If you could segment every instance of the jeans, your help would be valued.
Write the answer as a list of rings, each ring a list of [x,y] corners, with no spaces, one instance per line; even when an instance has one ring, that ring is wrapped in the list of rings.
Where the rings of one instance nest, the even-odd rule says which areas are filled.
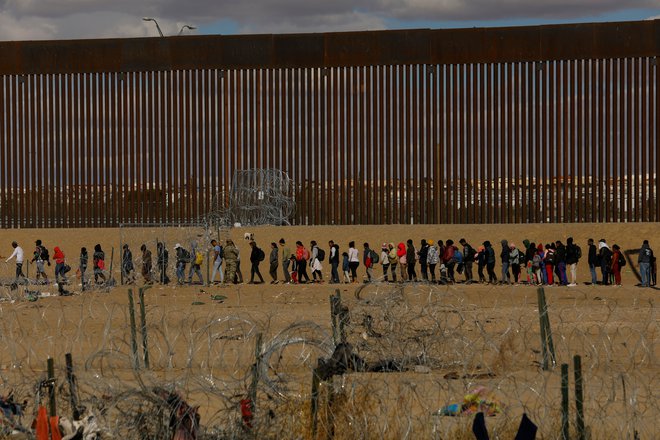
[[[373,281],[374,274],[373,271],[373,267],[371,266],[367,267],[366,266],[366,271],[367,277],[369,282]]]
[[[428,280],[427,263],[425,262],[420,262],[421,271],[422,279],[424,280]]]
[[[472,271],[473,266],[473,262],[471,261],[469,262],[464,262],[464,267],[466,282],[469,281],[473,281],[473,269]]]
[[[252,262],[251,265],[251,276],[250,283],[254,282],[254,278],[255,274],[258,276],[262,284],[264,282],[263,278],[259,270],[259,262]]]
[[[649,287],[650,285],[651,271],[650,263],[639,263],[639,266],[641,278],[641,283],[642,287]]]
[[[589,264],[590,273],[591,275],[591,279],[592,285],[596,285],[597,284],[597,280],[596,265],[594,264]]]
[[[213,265],[213,269],[211,278],[210,282],[211,284],[215,282],[216,274],[217,273],[221,274],[220,275],[220,282],[223,283],[224,281],[224,274],[222,268],[222,260],[216,260]]]
[[[388,272],[389,268],[389,263],[384,263],[383,265],[382,263],[384,281],[388,282],[388,276],[389,276]]]
[[[566,271],[566,263],[564,262],[559,262],[557,265],[559,277],[559,284],[562,285],[566,285],[568,284],[567,280]]]
[[[273,281],[277,281],[277,276],[278,262],[276,261],[270,263],[269,273]]]
[[[609,272],[606,261],[605,263],[604,261],[603,263],[601,263],[602,283],[604,285],[610,285]]]
[[[332,262],[331,263],[331,281],[335,283],[339,283],[339,279],[338,266],[339,262],[338,261],[334,261]]]
[[[284,279],[287,283],[291,282],[291,277],[289,273],[289,270],[290,260],[287,259],[283,261],[283,266],[282,264],[283,269]]]
[[[508,270],[509,272],[509,262],[502,262],[502,275],[501,279],[502,283],[506,283],[510,282],[509,275]]]
[[[193,274],[197,274],[202,285],[204,284],[203,277],[200,269],[200,265],[194,264],[193,262],[190,267],[188,279],[189,282],[192,283],[192,280]]]
[[[178,262],[177,264],[176,271],[177,279],[179,283],[183,283],[185,280],[185,271],[186,263],[182,262]]]

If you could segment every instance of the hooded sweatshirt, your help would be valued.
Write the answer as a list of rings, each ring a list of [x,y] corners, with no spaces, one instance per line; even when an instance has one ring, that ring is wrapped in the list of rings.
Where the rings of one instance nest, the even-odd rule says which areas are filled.
[[[399,258],[399,262],[402,264],[407,264],[406,252],[406,248],[404,242],[400,242],[397,247],[397,255]]]
[[[55,247],[54,250],[53,259],[55,260],[56,264],[60,264],[64,263],[65,257],[63,253],[59,247]]]
[[[500,255],[502,264],[503,263],[509,263],[510,259],[510,249],[507,240],[502,240],[501,242],[502,246],[502,250]]]
[[[638,263],[651,263],[652,255],[653,257],[653,252],[648,244],[643,244],[641,248],[640,247],[640,252],[638,258]]]

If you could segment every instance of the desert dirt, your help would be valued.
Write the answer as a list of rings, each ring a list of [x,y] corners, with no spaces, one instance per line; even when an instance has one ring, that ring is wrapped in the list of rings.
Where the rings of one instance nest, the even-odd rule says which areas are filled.
[[[200,406],[201,423],[209,437],[240,433],[240,400],[248,394],[258,333],[263,336],[264,377],[259,381],[255,429],[261,438],[310,438],[310,394],[313,368],[318,357],[327,357],[333,346],[329,296],[339,291],[351,317],[345,332],[356,353],[369,362],[405,359],[406,371],[390,373],[350,373],[321,386],[318,437],[325,438],[330,430],[338,438],[470,438],[471,416],[446,417],[435,414],[442,406],[461,402],[467,393],[482,385],[502,411],[486,420],[493,438],[512,438],[524,412],[539,426],[539,438],[560,438],[560,364],[569,363],[570,426],[575,434],[574,354],[583,358],[585,422],[593,438],[658,438],[660,409],[657,397],[660,388],[658,290],[636,288],[636,256],[630,253],[632,264],[623,269],[623,287],[584,285],[590,278],[585,256],[578,267],[579,286],[545,288],[557,362],[549,371],[543,371],[536,287],[528,286],[397,284],[340,284],[204,286],[154,286],[145,292],[150,368],[145,369],[138,327],[139,371],[134,368],[128,308],[128,285],[82,293],[77,281],[66,287],[75,295],[59,298],[53,285],[28,287],[49,295],[31,303],[23,298],[25,288],[2,287],[0,338],[0,395],[13,391],[18,400],[29,400],[25,424],[30,423],[35,401],[34,385],[45,376],[46,358],[55,358],[61,414],[70,412],[64,373],[64,353],[72,353],[83,404],[101,417],[109,433],[134,438],[143,427],[136,414],[149,414],[148,391],[154,386],[175,387],[191,404]],[[489,239],[498,253],[501,238],[521,246],[524,238],[543,243],[572,236],[585,254],[587,237],[619,244],[624,251],[636,251],[644,238],[660,253],[660,224],[430,225],[275,227],[234,228],[230,234],[241,248],[243,277],[249,279],[248,246],[242,235],[250,232],[264,250],[283,237],[293,250],[295,240],[316,241],[325,248],[332,238],[343,252],[354,239],[359,249],[366,240],[377,250],[383,242],[392,242],[466,238],[474,247]],[[9,257],[12,239],[19,242],[29,254],[38,238],[51,250],[59,245],[73,268],[80,247],[101,243],[109,259],[113,246],[115,279],[119,279],[119,245],[129,242],[135,256],[143,242],[155,251],[156,240],[165,242],[171,252],[182,231],[175,229],[116,229],[0,230],[0,256]],[[0,280],[13,278],[14,263],[0,265]],[[270,281],[266,261],[260,267],[266,282]],[[330,271],[327,261],[323,271],[327,280]]]

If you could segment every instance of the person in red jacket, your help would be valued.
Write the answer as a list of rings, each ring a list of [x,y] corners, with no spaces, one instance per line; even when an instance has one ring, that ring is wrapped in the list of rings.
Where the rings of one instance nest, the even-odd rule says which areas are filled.
[[[615,283],[617,286],[621,286],[621,269],[623,265],[620,263],[624,262],[625,265],[625,261],[620,249],[620,247],[615,243],[612,248],[613,254],[611,261],[611,269],[614,276]]]
[[[455,253],[458,248],[454,244],[453,240],[446,240],[446,246],[442,257],[443,263],[447,269],[447,273],[449,281],[453,283],[455,282],[454,274],[454,270],[456,263],[454,257]]]
[[[62,282],[67,283],[66,274],[67,270],[66,269],[65,259],[65,255],[59,247],[55,247],[54,250],[53,258],[56,264],[55,269],[55,274],[56,282]]]
[[[403,281],[407,281],[407,266],[406,247],[404,243],[400,242],[397,246],[397,256],[399,260],[399,264],[401,273],[401,277]]]

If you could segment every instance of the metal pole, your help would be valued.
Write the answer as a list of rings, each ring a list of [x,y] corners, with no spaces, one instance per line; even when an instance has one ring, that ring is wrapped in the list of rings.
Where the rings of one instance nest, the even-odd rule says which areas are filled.
[[[132,289],[128,289],[129,309],[130,322],[131,342],[134,369],[139,370],[140,366],[139,364],[138,353],[137,339],[136,332],[136,325],[134,305],[133,293]]]
[[[569,440],[569,387],[568,364],[561,364],[561,393],[562,397],[561,406],[561,420],[562,440]]]
[[[583,384],[581,365],[581,355],[574,355],[574,367],[575,389],[576,413],[576,424],[577,438],[580,440],[586,440],[585,429],[584,411]]]
[[[144,296],[144,292],[152,286],[145,286],[140,288],[139,289],[140,315],[141,315],[141,328],[143,351],[143,359],[145,368],[149,369],[150,367],[148,347],[147,327],[146,318],[146,314]]]
[[[72,356],[70,352],[65,354],[66,367],[66,371],[67,381],[69,385],[70,397],[70,401],[72,409],[72,416],[73,420],[80,420],[80,414],[78,408],[78,398],[77,389],[75,381],[76,381],[73,371]]]
[[[48,381],[50,386],[49,389],[49,396],[50,416],[53,417],[57,415],[56,408],[55,383],[54,364],[54,360],[50,356],[47,360],[47,365]]]

